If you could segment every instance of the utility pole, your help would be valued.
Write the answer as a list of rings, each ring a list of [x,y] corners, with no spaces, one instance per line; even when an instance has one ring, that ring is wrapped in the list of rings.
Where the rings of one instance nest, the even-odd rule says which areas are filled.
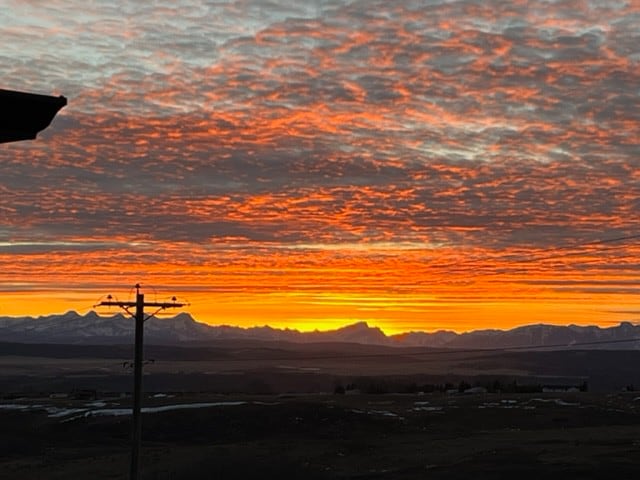
[[[139,471],[139,460],[141,441],[141,432],[142,375],[143,363],[143,344],[144,322],[150,318],[156,315],[159,311],[170,308],[177,308],[185,306],[184,302],[179,304],[174,296],[171,302],[144,302],[144,293],[140,293],[141,288],[140,284],[135,284],[136,298],[135,302],[130,301],[124,302],[114,300],[111,295],[107,296],[107,301],[100,302],[97,306],[113,306],[120,307],[132,316],[135,320],[134,376],[133,404],[132,417],[132,442],[130,472],[130,480],[137,480]],[[145,317],[144,307],[155,307],[157,310]],[[130,309],[135,307],[135,314],[132,314]]]

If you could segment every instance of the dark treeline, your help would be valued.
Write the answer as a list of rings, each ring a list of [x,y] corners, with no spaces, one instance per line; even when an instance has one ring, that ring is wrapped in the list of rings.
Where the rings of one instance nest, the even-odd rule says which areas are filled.
[[[404,393],[408,394],[427,393],[513,393],[535,393],[549,390],[566,391],[570,390],[584,392],[588,391],[588,381],[583,381],[578,383],[558,384],[550,385],[536,382],[532,383],[523,383],[516,380],[504,380],[498,379],[478,381],[471,381],[463,380],[434,383],[402,382],[397,379],[385,379],[373,378],[362,378],[348,383],[336,382],[334,390],[335,394],[351,394],[355,393],[372,394]]]

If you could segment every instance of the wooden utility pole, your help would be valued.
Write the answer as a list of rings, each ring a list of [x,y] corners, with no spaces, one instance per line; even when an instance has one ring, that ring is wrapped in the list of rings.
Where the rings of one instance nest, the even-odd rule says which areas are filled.
[[[141,288],[140,284],[135,284],[136,298],[135,302],[130,301],[126,302],[116,301],[109,295],[106,301],[99,302],[98,306],[116,306],[121,308],[134,317],[135,321],[134,377],[133,403],[132,418],[132,442],[130,472],[130,480],[137,480],[139,471],[139,461],[141,442],[141,432],[142,375],[143,363],[143,346],[144,322],[155,315],[160,311],[166,309],[183,307],[185,303],[179,303],[174,296],[171,302],[144,302],[144,293],[140,293]],[[145,317],[144,307],[155,307],[157,310]],[[135,307],[135,314],[132,314],[130,309]]]

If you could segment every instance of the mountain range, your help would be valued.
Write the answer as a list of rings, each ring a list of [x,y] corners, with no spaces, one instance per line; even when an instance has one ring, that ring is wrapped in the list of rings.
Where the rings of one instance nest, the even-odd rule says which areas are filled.
[[[213,326],[198,322],[188,313],[181,313],[175,316],[163,318],[153,317],[145,322],[145,343],[175,345],[201,344],[215,340],[238,339],[264,341],[280,341],[300,343],[329,342],[344,342],[387,346],[467,349],[564,346],[569,347],[636,350],[640,349],[640,326],[627,322],[608,328],[575,325],[561,326],[540,324],[523,326],[508,330],[479,330],[463,333],[448,331],[438,331],[431,333],[415,331],[394,335],[386,335],[380,328],[370,326],[365,322],[360,322],[335,330],[306,332],[290,329],[278,329],[267,326],[246,328],[231,326]],[[134,322],[132,318],[120,313],[110,316],[101,316],[92,311],[84,315],[70,311],[64,314],[35,317],[0,317],[0,342],[67,344],[120,344],[129,343],[133,340]]]

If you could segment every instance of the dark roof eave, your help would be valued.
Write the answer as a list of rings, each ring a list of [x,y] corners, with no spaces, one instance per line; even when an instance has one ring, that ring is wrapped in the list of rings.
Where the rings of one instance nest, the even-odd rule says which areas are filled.
[[[52,96],[13,91],[0,89],[0,143],[35,139],[38,133],[48,127],[58,111],[67,104],[67,99],[62,96]]]

